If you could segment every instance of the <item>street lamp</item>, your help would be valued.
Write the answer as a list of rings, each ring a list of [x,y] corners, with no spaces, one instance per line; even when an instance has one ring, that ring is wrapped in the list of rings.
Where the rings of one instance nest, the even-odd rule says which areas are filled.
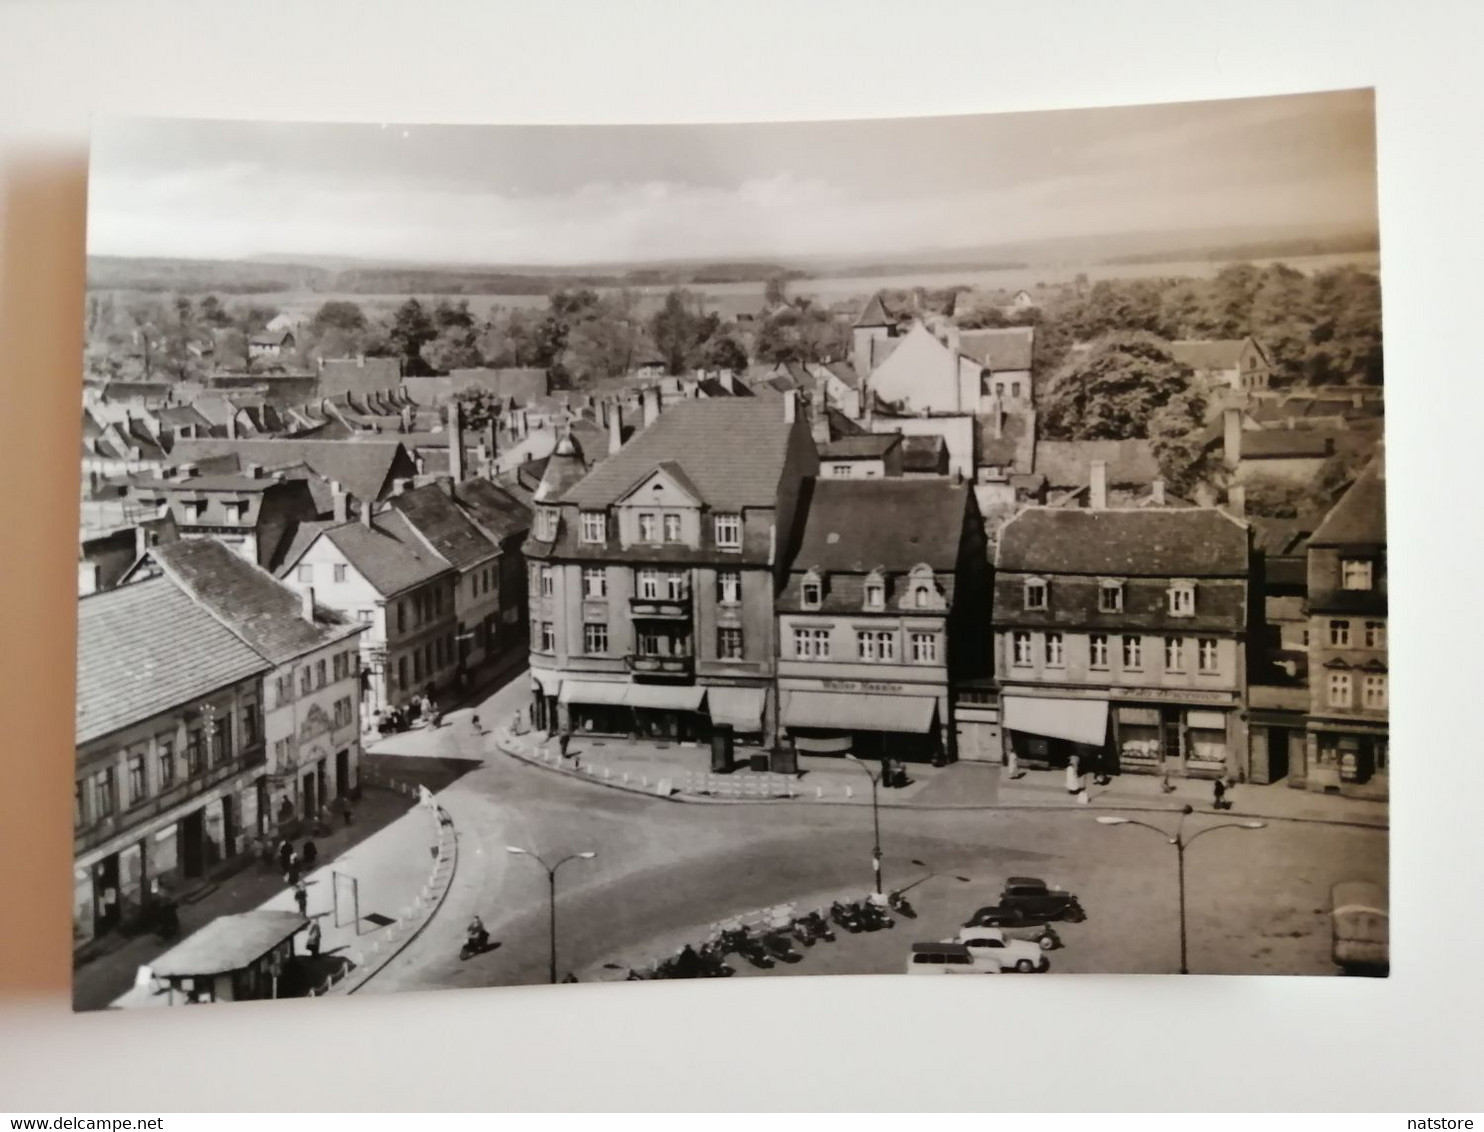
[[[543,867],[548,875],[549,889],[549,925],[550,937],[549,960],[549,982],[554,985],[557,983],[556,940],[556,873],[561,866],[572,860],[592,860],[597,854],[593,851],[581,852],[564,857],[553,864],[549,864],[537,854],[525,849],[507,845],[506,849],[509,854],[530,857]]]
[[[872,808],[874,839],[872,855],[876,894],[880,895],[883,891],[881,867],[882,855],[880,832],[878,790],[881,776],[873,771],[853,753],[847,752],[844,757],[859,766],[869,777],[872,790]]]
[[[1266,822],[1259,821],[1223,823],[1200,830],[1186,839],[1183,832],[1185,818],[1193,812],[1193,807],[1187,804],[1182,809],[1179,823],[1173,836],[1159,827],[1134,819],[1111,816],[1098,816],[1097,823],[1108,826],[1132,825],[1151,830],[1176,849],[1179,904],[1180,974],[1188,975],[1185,875],[1185,850],[1198,838],[1208,833],[1223,829],[1259,830],[1266,827]]]

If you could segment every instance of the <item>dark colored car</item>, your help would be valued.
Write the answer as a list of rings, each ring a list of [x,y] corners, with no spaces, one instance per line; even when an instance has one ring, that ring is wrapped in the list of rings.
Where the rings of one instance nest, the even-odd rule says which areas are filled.
[[[1044,950],[1053,950],[1063,945],[1060,936],[1046,921],[1044,917],[1029,916],[1022,908],[1006,908],[998,906],[988,906],[979,909],[964,925],[964,929],[981,928],[999,928],[1007,939],[1021,939],[1035,942]]]
[[[1079,922],[1085,919],[1085,914],[1075,894],[1048,885],[1043,879],[1027,877],[1011,877],[1007,881],[1000,897],[1000,908],[1017,910],[1032,920]]]

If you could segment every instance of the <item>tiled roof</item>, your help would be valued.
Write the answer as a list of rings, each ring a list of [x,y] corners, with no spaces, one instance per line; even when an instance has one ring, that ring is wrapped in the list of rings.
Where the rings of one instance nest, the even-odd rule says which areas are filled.
[[[439,485],[433,484],[391,497],[390,504],[426,541],[440,557],[459,570],[467,569],[495,557],[499,550],[460,509]]]
[[[708,396],[713,398],[730,397],[734,395],[718,378],[703,378],[698,384],[699,389]]]
[[[708,505],[721,509],[774,505],[793,427],[785,422],[782,407],[777,400],[733,398],[684,400],[663,411],[657,420],[618,451],[596,465],[587,476],[566,491],[562,500],[595,507],[607,507],[662,461],[671,460],[683,468]]]
[[[142,478],[134,481],[134,487],[144,491],[177,492],[207,492],[262,493],[275,486],[277,482],[269,476],[255,477],[238,474],[217,474],[193,475],[189,477],[172,479]]]
[[[820,460],[882,459],[892,447],[901,442],[901,434],[894,433],[878,434],[864,434],[843,436],[819,447]]]
[[[925,434],[923,435],[905,435],[902,439],[902,452],[903,470],[907,472],[944,473],[947,469],[948,452],[945,438],[938,434]]]
[[[270,346],[281,345],[293,336],[287,329],[277,329],[279,330],[259,332],[250,336],[249,343],[253,345],[266,345]]]
[[[855,321],[854,326],[864,327],[896,325],[902,315],[889,307],[882,293],[878,291],[871,298],[864,309]]]
[[[1247,342],[1246,338],[1225,340],[1177,340],[1170,343],[1170,353],[1175,360],[1196,370],[1224,370],[1238,368],[1242,354]]]
[[[837,409],[829,407],[826,411],[831,440],[837,440],[852,436],[868,435],[869,430]]]
[[[887,337],[889,338],[874,338],[870,340],[870,352],[869,367],[873,370],[879,367],[896,349],[904,339]]]
[[[1383,546],[1387,543],[1384,455],[1384,451],[1378,453],[1328,514],[1310,539],[1309,547],[1357,545]]]
[[[826,571],[865,573],[877,567],[901,573],[923,562],[937,570],[955,569],[971,488],[944,480],[907,480],[895,478],[862,480],[815,479],[799,503],[808,510],[803,536],[791,569],[798,571],[816,568]]]
[[[160,577],[79,599],[78,669],[76,713],[76,742],[80,745],[268,670],[269,664],[168,578]]]
[[[1019,412],[1005,412],[1000,436],[996,436],[992,420],[980,419],[980,465],[1011,467],[1022,473],[1030,473],[1034,454],[1034,432],[1031,415]]]
[[[1048,485],[1054,488],[1079,487],[1090,483],[1091,463],[1101,459],[1108,464],[1108,484],[1146,486],[1161,476],[1160,469],[1148,439],[1121,440],[1036,441],[1034,471],[1046,475]]]
[[[1000,528],[995,565],[1000,571],[1174,578],[1241,577],[1248,575],[1248,528],[1214,508],[1166,509],[1071,509],[1032,507],[1021,512]]]
[[[1031,628],[1053,628],[1123,632],[1135,630],[1167,630],[1181,634],[1208,631],[1236,632],[1244,628],[1246,607],[1244,580],[1238,579],[1205,582],[1196,586],[1194,614],[1187,616],[1172,616],[1169,611],[1168,584],[1166,579],[1132,578],[1123,586],[1122,609],[1117,612],[1104,612],[1100,607],[1099,583],[1097,577],[1051,577],[1046,610],[1025,609],[1024,578],[1007,572],[995,575],[993,619],[997,625]]]
[[[853,366],[846,362],[830,362],[825,364],[825,368],[836,378],[851,388],[858,388],[860,381],[860,377]]]
[[[1335,435],[1327,431],[1282,428],[1262,430],[1243,430],[1241,434],[1240,451],[1241,459],[1284,459],[1307,458],[1322,459],[1334,453],[1336,446]]]
[[[960,335],[960,352],[993,372],[1028,370],[1032,368],[1035,327],[1021,327],[995,328],[962,331]]]
[[[454,502],[489,536],[500,542],[513,537],[525,536],[531,524],[531,511],[517,496],[497,485],[481,478],[472,478],[454,486]]]
[[[278,572],[281,577],[292,567],[316,536],[327,538],[337,547],[351,565],[384,597],[389,597],[451,571],[450,567],[425,547],[401,514],[391,512],[376,516],[370,529],[358,521],[339,524],[302,524],[289,554],[285,556]]]
[[[178,439],[174,452],[175,462],[189,462],[201,456],[213,456],[236,452],[243,461],[258,463],[268,469],[304,464],[325,478],[339,482],[360,500],[379,500],[390,490],[390,481],[395,476],[415,475],[415,465],[406,450],[396,439],[334,440],[292,438],[236,440],[214,438],[206,440]]]
[[[303,619],[301,596],[265,571],[211,538],[182,540],[150,549],[149,558],[263,658],[277,665],[363,630],[335,611],[316,605],[313,624]]]

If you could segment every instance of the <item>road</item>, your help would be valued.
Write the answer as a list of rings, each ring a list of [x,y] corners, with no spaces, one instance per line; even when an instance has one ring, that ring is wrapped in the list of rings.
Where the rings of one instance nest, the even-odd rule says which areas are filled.
[[[584,850],[598,856],[563,866],[558,881],[559,975],[741,912],[824,891],[870,887],[871,814],[868,806],[686,804],[647,798],[533,767],[500,754],[473,730],[463,710],[438,732],[401,737],[405,752],[481,761],[438,794],[459,829],[459,863],[447,901],[424,932],[365,988],[367,992],[540,983],[548,978],[547,880],[537,863],[505,852],[508,844],[539,852],[549,860]],[[942,874],[962,874],[968,884],[940,875],[912,890],[921,917],[893,931],[854,937],[810,952],[807,962],[773,969],[778,974],[900,972],[910,940],[949,937],[976,907],[992,903],[1004,876],[1032,874],[1079,892],[1089,919],[1064,931],[1069,946],[1053,954],[1053,969],[1061,972],[1160,973],[1178,970],[1178,921],[1174,850],[1148,830],[1099,826],[1092,813],[1072,811],[924,811],[882,810],[884,867],[888,888],[921,878],[914,857]],[[1326,920],[1329,886],[1352,875],[1385,876],[1386,831],[1275,821],[1261,831],[1220,831],[1200,840],[1187,856],[1191,968],[1196,973],[1330,974]],[[528,679],[523,672],[474,709],[488,727],[528,701]],[[463,962],[457,955],[468,919],[477,911],[499,948]],[[1195,814],[1187,832],[1220,820]],[[677,759],[704,759],[704,752],[677,751]]]

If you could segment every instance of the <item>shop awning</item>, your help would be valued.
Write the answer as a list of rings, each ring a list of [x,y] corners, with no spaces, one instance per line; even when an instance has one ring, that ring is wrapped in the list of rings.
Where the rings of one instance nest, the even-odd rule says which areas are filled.
[[[1004,714],[1002,724],[1005,728],[1043,737],[1062,739],[1086,745],[1101,746],[1105,741],[1107,730],[1108,702],[1102,700],[1041,698],[1006,695],[1003,701]]]
[[[850,732],[875,731],[923,734],[932,726],[937,701],[930,697],[801,691],[783,692],[782,722],[787,727],[831,729]]]
[[[627,686],[627,691],[623,702],[632,707],[665,710],[698,711],[708,689],[703,687],[650,684],[632,684]]]
[[[1186,719],[1187,726],[1194,729],[1226,731],[1226,717],[1224,713],[1213,711],[1193,711],[1187,712]]]
[[[559,699],[559,703],[566,704],[574,703],[593,705],[622,705],[625,701],[625,695],[629,687],[628,683],[618,682],[589,682],[568,680],[562,684]]]
[[[558,694],[562,683],[561,675],[557,673],[544,672],[532,668],[531,673],[533,681],[540,687],[544,694],[549,696]]]
[[[707,691],[707,701],[713,724],[731,726],[738,732],[749,733],[761,731],[766,691],[760,688],[710,687]]]

